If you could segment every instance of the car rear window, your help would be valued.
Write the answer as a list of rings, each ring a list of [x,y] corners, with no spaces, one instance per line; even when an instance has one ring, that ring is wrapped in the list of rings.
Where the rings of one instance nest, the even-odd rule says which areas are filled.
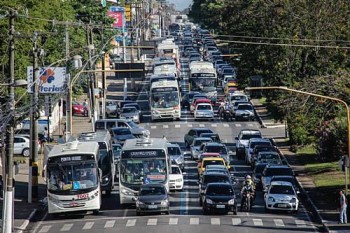
[[[203,167],[206,167],[208,165],[224,165],[224,164],[223,160],[208,160],[204,161]]]
[[[227,151],[225,147],[223,146],[208,146],[205,148],[205,152],[211,152],[223,154],[227,154]]]
[[[292,176],[294,175],[292,169],[288,168],[269,168],[265,170],[265,176],[280,176],[284,175],[285,176]]]
[[[206,184],[215,182],[222,183],[229,183],[230,181],[229,177],[227,176],[210,175],[208,175],[204,177],[203,182],[204,183]]]
[[[252,138],[262,138],[261,134],[243,134],[241,138],[241,140],[248,140]]]
[[[201,144],[205,142],[209,142],[213,141],[209,139],[207,140],[195,140],[194,146],[200,146],[203,145]]]

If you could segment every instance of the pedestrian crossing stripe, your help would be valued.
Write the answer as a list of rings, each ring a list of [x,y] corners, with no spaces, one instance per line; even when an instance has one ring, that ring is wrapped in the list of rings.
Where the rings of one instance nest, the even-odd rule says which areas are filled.
[[[151,128],[149,129],[157,129],[158,127],[158,126],[163,128],[166,129],[170,128],[173,125],[167,125],[167,124],[160,126],[162,125],[150,125],[148,124],[144,126],[147,126]],[[193,124],[176,124],[175,123],[174,128],[178,128],[185,127],[192,128],[193,126]],[[218,127],[218,124],[199,124],[198,127],[203,128],[211,126],[211,127],[216,128]],[[223,126],[221,127],[228,128],[231,126],[229,124],[225,123],[221,125]],[[234,126],[238,128],[242,127],[242,124],[234,124]],[[250,127],[254,127],[253,123],[252,125],[249,124],[246,126]]]
[[[267,219],[256,218],[250,219],[237,217],[233,217],[230,222],[231,222],[233,226],[243,225],[248,226],[248,225],[261,226],[267,226],[272,224],[277,227],[281,228],[286,226],[291,227],[293,224],[293,222],[284,223],[283,219],[275,219],[265,218]],[[188,224],[188,218],[184,218],[170,217],[168,220],[161,218],[160,219],[152,217],[154,218],[149,218],[146,222],[141,219],[128,219],[124,225],[125,227],[132,227],[136,226],[138,220],[140,220],[138,225],[141,224],[145,224],[148,226],[156,226],[159,224],[164,225],[167,221],[169,225]],[[223,218],[219,217],[204,218],[190,217],[189,222],[190,225],[199,225],[201,221],[202,224],[208,223],[211,225],[226,225],[230,218],[226,218],[225,215]],[[97,227],[104,226],[104,228],[111,228],[115,227],[117,220],[101,220],[106,222],[104,224],[96,224],[100,220],[86,222],[82,227],[82,230],[90,230]],[[306,224],[305,220],[295,219],[294,224],[299,228],[305,228],[309,227],[314,228],[314,225],[310,222]],[[72,230],[76,230],[77,226],[74,227],[74,223],[66,223],[60,228],[60,232],[67,232]],[[46,224],[42,225],[38,233],[47,233],[51,231],[53,225]],[[117,225],[121,228],[124,224],[120,223]],[[119,221],[125,221],[124,219]],[[178,220],[182,220],[181,222]]]

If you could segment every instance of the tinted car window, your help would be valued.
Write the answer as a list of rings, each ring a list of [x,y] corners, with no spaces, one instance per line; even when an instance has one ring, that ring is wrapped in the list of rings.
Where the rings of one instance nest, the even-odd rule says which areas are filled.
[[[216,182],[221,183],[230,183],[230,180],[228,176],[224,176],[212,175],[208,175],[203,177],[203,182],[204,184]]]
[[[233,189],[231,187],[227,186],[218,186],[214,185],[216,186],[209,186],[207,190],[207,194],[210,195],[216,195],[220,196],[225,195],[233,195],[234,193]]]
[[[226,154],[227,152],[226,148],[223,146],[208,146],[205,148],[205,152],[217,152],[222,154]]]
[[[165,195],[165,189],[162,187],[147,187],[146,189],[146,187],[141,189],[140,194],[141,195],[145,196],[146,195]]]
[[[289,168],[269,168],[265,170],[265,176],[281,176],[283,175],[288,176],[292,176],[294,175],[292,170]]]
[[[295,194],[293,188],[291,186],[283,185],[273,185],[270,190],[270,194],[286,194],[293,195]]]
[[[263,137],[259,134],[243,134],[241,138],[243,140],[248,140],[252,138],[261,138]]]
[[[181,174],[180,168],[178,167],[171,167],[171,174]]]
[[[265,165],[257,165],[255,168],[254,173],[262,173],[265,168],[267,165],[268,164],[263,164]]]
[[[180,149],[177,147],[168,147],[168,153],[171,155],[177,155],[181,154]]]

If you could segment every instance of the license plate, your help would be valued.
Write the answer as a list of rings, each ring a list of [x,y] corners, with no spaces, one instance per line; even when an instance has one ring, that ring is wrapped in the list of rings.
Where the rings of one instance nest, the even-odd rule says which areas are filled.
[[[151,209],[157,209],[157,205],[148,205],[148,208]]]
[[[216,205],[216,208],[225,208],[225,205]]]
[[[278,204],[278,207],[284,208],[287,207],[287,204]]]

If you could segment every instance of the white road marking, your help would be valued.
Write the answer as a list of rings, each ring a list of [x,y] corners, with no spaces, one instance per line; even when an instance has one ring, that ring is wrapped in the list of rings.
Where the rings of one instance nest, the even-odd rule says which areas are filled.
[[[169,221],[169,225],[177,225],[178,223],[178,218],[170,218]]]
[[[126,228],[127,227],[135,226],[136,222],[136,219],[129,219],[126,224]]]
[[[94,224],[94,222],[86,222],[83,227],[83,230],[87,230],[92,228]]]
[[[191,124],[186,125],[190,128],[194,127],[191,125],[193,124]]]
[[[205,127],[205,125],[203,124],[199,124],[199,127]]]
[[[110,221],[106,221],[104,228],[113,228],[115,223],[115,220],[108,220]]]
[[[190,218],[190,225],[198,225],[199,223],[199,218]]]
[[[232,218],[232,225],[240,225],[241,223],[241,219],[239,218]]]
[[[220,218],[211,218],[211,225],[220,225]]]
[[[50,225],[47,225],[43,226],[39,232],[40,233],[47,233],[50,229],[52,226]]]
[[[262,219],[253,219],[253,222],[255,226],[263,226],[263,224]]]
[[[175,127],[176,128],[180,128],[180,125],[176,124]]]
[[[211,124],[212,127],[217,127],[217,124]]]
[[[274,219],[274,222],[277,227],[284,227],[285,226],[283,220],[281,219]]]
[[[250,126],[248,127],[253,127],[254,125],[250,123],[246,125]]]
[[[60,231],[70,231],[71,227],[72,229],[73,224],[64,224],[62,228],[61,227]]]
[[[241,127],[243,125],[236,123],[235,126],[237,127]]]
[[[156,129],[158,127],[154,125],[153,126],[152,124],[151,129]]]
[[[148,219],[147,224],[148,225],[157,225],[157,219]]]
[[[224,127],[229,127],[229,124],[223,124]]]
[[[299,227],[306,227],[305,221],[303,220],[295,220],[295,222],[298,228]]]
[[[167,125],[163,125],[163,128],[169,128],[169,126]]]

